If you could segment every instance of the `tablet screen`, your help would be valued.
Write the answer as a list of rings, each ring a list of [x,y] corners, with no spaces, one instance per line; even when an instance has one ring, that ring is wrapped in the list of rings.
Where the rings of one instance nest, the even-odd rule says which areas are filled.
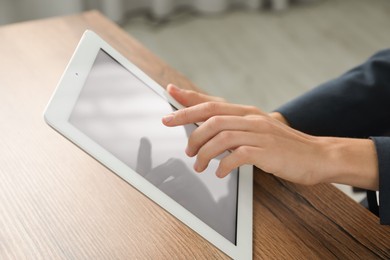
[[[143,82],[101,49],[91,70],[77,100],[69,119],[70,123],[151,183],[231,242],[236,244],[237,197],[238,191],[238,173],[237,169],[221,180],[215,174],[218,164],[218,158],[212,160],[205,172],[199,174],[192,169],[196,158],[190,158],[184,153],[189,134],[196,128],[195,124],[170,128],[163,125],[160,119],[165,115],[169,114],[175,109]]]

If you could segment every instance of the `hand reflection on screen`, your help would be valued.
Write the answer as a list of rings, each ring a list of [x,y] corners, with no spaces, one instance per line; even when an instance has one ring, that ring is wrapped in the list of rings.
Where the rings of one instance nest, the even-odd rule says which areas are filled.
[[[206,210],[210,207],[215,207],[215,202],[210,192],[207,188],[194,174],[185,164],[182,160],[175,158],[170,158],[164,163],[153,168],[152,167],[152,145],[148,138],[143,137],[140,141],[140,145],[138,153],[136,171],[146,179],[180,204],[187,202],[187,204],[192,205],[193,210],[197,212]]]
[[[197,176],[182,160],[175,158],[170,158],[164,163],[155,167],[152,166],[152,145],[148,138],[141,138],[138,153],[136,171],[155,186],[181,205],[199,218],[203,220],[211,227],[221,234],[225,236],[232,233],[230,231],[223,228],[226,220],[225,216],[217,215],[222,212],[218,208],[222,209],[227,202],[227,197],[222,198],[217,203],[213,198],[211,193],[205,185]],[[234,181],[229,181],[229,190],[234,188]]]

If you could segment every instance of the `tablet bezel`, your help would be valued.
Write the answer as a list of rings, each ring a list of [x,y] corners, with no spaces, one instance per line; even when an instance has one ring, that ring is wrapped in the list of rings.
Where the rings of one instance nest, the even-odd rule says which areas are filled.
[[[239,170],[237,210],[236,244],[232,243],[163,192],[138,174],[127,174],[131,171],[136,172],[68,122],[70,115],[77,101],[80,92],[94,63],[97,55],[100,50],[104,51],[156,92],[160,96],[177,108],[182,106],[169,96],[163,88],[128,60],[92,31],[85,31],[69,63],[58,84],[44,113],[44,118],[47,124],[71,141],[127,182],[199,234],[229,256],[235,259],[252,259],[252,207],[253,171],[253,167],[248,165],[241,166]]]

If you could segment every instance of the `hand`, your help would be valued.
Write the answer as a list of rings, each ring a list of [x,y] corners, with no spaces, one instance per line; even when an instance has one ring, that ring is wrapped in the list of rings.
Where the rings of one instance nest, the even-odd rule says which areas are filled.
[[[265,171],[292,182],[309,185],[324,182],[334,182],[348,184],[359,187],[375,189],[378,185],[378,177],[375,153],[372,141],[355,139],[322,137],[311,136],[296,130],[283,123],[284,119],[278,120],[254,107],[226,103],[217,98],[186,90],[181,90],[170,85],[167,90],[174,98],[188,108],[182,109],[164,117],[162,122],[168,127],[203,122],[190,136],[186,152],[190,156],[197,156],[194,168],[197,172],[202,172],[207,166],[211,159],[228,150],[232,152],[222,159],[216,173],[221,179],[234,169],[244,164],[252,164]]]
[[[174,126],[204,122],[200,127],[196,129],[190,137],[186,151],[188,156],[198,156],[194,166],[195,171],[201,172],[205,170],[210,160],[228,150],[233,151],[222,159],[216,173],[220,177],[224,177],[234,169],[244,164],[252,164],[265,171],[291,181],[307,184],[312,184],[320,182],[320,178],[315,170],[322,154],[318,152],[318,144],[315,137],[299,132],[274,119],[267,114],[255,107],[231,104],[223,102],[219,99],[194,92],[185,90],[179,90],[171,85],[168,88],[169,93],[178,101],[189,107],[164,117],[163,123],[168,126]],[[309,165],[305,168],[301,167],[303,159]]]

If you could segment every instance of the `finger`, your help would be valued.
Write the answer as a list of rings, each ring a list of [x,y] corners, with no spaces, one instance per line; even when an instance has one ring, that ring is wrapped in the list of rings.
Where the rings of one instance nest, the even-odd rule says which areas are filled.
[[[259,133],[264,132],[269,132],[270,127],[270,123],[269,119],[263,116],[246,117],[238,116],[214,116],[209,119],[200,126],[194,130],[190,136],[186,150],[187,155],[191,157],[196,155],[201,147],[212,138],[222,131],[240,131],[257,132]]]
[[[261,137],[262,135],[255,133],[250,132],[234,131],[222,131],[200,148],[197,157],[194,167],[196,171],[200,172],[204,171],[207,167],[210,161],[214,158],[228,150],[232,150],[238,147],[245,146],[257,147],[261,147],[262,143]]]
[[[248,146],[241,146],[225,157],[221,160],[219,165],[216,171],[216,175],[220,178],[224,178],[226,176],[235,169],[245,164],[255,164],[255,159],[262,150],[261,148]]]
[[[206,102],[214,101],[217,102],[224,102],[224,99],[203,94],[195,91],[182,89],[172,84],[168,84],[167,89],[168,93],[177,101],[184,106],[188,107],[191,106]]]
[[[263,114],[260,110],[255,107],[219,102],[206,102],[194,106],[179,110],[171,114],[166,116],[162,118],[163,123],[167,126],[174,126],[203,122],[213,116],[222,115],[229,115],[242,116],[254,114]]]

